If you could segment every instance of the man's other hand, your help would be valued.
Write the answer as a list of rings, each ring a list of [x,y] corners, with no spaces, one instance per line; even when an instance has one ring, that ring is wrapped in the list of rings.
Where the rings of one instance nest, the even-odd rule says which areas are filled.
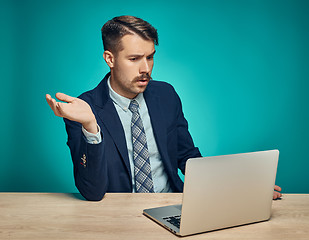
[[[56,116],[62,117],[74,121],[81,123],[88,132],[96,134],[98,132],[96,119],[90,107],[86,102],[81,99],[72,97],[68,95],[61,93],[57,93],[56,98],[63,102],[58,102],[54,99],[48,94],[46,94],[46,100]]]
[[[280,193],[281,189],[281,187],[280,187],[276,185],[275,184],[273,196],[273,200],[275,200],[282,197],[282,194]]]

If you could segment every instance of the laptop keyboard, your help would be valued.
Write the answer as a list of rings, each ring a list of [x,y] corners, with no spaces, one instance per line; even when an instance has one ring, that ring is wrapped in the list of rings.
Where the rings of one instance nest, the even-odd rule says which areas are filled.
[[[180,225],[181,215],[177,215],[175,216],[171,216],[162,218],[171,224],[178,228],[180,228]]]

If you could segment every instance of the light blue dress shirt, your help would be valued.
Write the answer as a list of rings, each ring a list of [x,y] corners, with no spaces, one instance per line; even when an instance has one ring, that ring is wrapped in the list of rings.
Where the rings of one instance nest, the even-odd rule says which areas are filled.
[[[151,168],[151,172],[153,181],[154,189],[155,192],[172,192],[172,191],[168,182],[168,178],[165,172],[162,160],[158,150],[153,131],[147,106],[142,92],[135,99],[140,105],[139,111],[143,124],[145,130],[145,134],[147,139],[147,143]],[[134,166],[133,157],[133,149],[131,133],[131,124],[132,112],[128,109],[131,99],[126,98],[116,93],[111,87],[109,77],[108,81],[108,85],[110,92],[110,96],[113,102],[118,114],[122,124],[124,131],[127,145],[131,171],[133,188],[133,192],[135,192]],[[96,134],[92,134],[83,129],[83,132],[86,137],[87,142],[94,144],[100,143],[102,141],[100,131]]]

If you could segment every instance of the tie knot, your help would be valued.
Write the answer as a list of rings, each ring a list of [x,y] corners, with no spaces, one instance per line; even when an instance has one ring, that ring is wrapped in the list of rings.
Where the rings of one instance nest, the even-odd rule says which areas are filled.
[[[133,100],[130,102],[129,109],[131,112],[138,112],[139,106],[138,102],[135,100]]]

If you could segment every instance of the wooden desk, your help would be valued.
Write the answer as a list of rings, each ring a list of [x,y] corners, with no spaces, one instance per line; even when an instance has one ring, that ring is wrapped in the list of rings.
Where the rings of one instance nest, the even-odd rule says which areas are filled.
[[[180,239],[142,214],[142,209],[166,205],[181,203],[181,194],[176,193],[164,194],[129,194],[113,193],[107,194],[101,202],[91,202],[83,200],[79,194],[49,193],[0,193],[0,239],[29,239],[33,240],[40,239],[81,239],[85,240],[92,239],[155,239]],[[233,228],[190,236],[182,239],[247,239],[257,239],[261,240],[274,239],[309,239],[309,194],[298,195],[286,194],[282,199],[273,202],[273,213],[270,221]]]

